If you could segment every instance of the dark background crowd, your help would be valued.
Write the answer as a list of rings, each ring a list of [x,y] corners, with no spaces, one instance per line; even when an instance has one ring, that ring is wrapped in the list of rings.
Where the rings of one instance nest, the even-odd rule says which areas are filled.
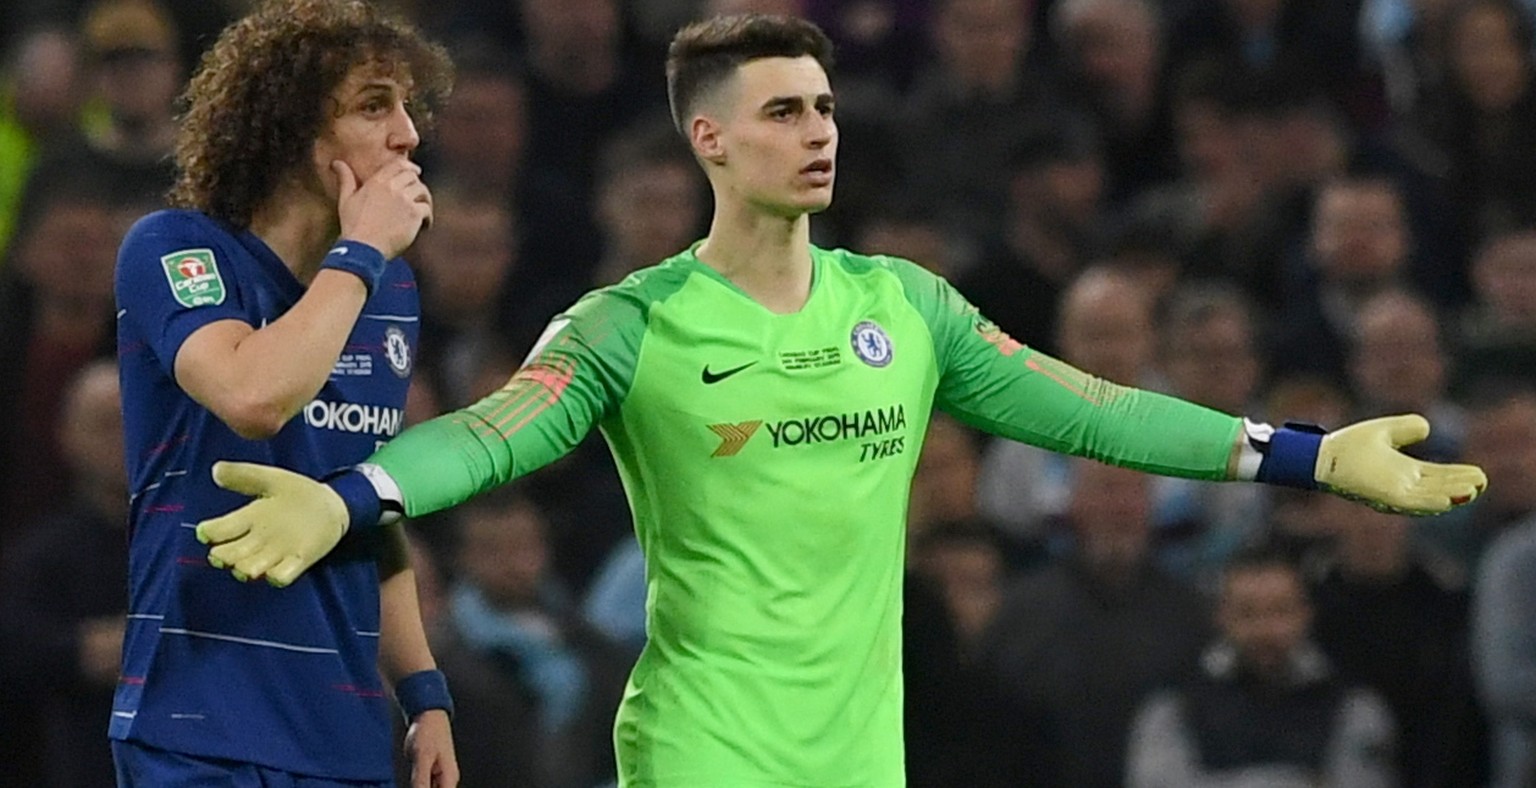
[[[1536,55],[1532,0],[403,0],[392,4],[450,48],[458,87],[420,153],[437,218],[408,255],[422,284],[423,328],[407,422],[470,403],[505,381],[550,316],[585,292],[680,251],[704,233],[711,201],[701,173],[667,119],[662,60],[670,33],[703,14],[752,10],[805,14],[837,42],[838,199],[811,224],[817,244],[908,257],[943,274],[1011,336],[1096,374],[1258,419],[1340,425],[1361,417],[1416,411],[1435,425],[1420,457],[1481,463],[1491,487],[1475,505],[1438,519],[1389,516],[1322,494],[1159,479],[991,440],[938,416],[921,453],[911,509],[906,617],[909,773],[912,786],[1528,786],[1536,743]],[[7,0],[0,21],[0,683],[0,764],[8,786],[110,786],[105,733],[125,614],[125,486],[115,370],[112,274],[118,239],[169,187],[178,95],[204,47],[247,6],[238,0]],[[589,786],[612,781],[611,714],[644,635],[644,572],[613,463],[596,435],[565,459],[506,490],[414,526],[424,614],[460,706],[455,726],[466,786]]]

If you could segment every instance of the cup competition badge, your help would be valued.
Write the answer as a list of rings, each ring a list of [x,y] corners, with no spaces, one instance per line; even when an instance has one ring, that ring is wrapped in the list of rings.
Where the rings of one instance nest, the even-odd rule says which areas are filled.
[[[223,303],[226,297],[226,289],[211,249],[185,249],[162,257],[161,261],[173,295],[180,304],[187,307],[215,305]]]

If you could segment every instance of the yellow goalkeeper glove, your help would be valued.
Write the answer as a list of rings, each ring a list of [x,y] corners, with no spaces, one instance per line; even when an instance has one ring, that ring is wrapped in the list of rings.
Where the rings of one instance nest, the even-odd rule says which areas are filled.
[[[212,545],[208,561],[217,568],[229,568],[236,579],[243,581],[264,577],[272,586],[285,587],[334,548],[349,528],[349,509],[339,494],[330,486],[286,469],[257,464],[236,462],[215,462],[212,471],[216,485],[257,499],[228,514],[198,523],[196,534],[200,542]]]
[[[1438,514],[1475,499],[1487,486],[1487,478],[1482,469],[1474,465],[1430,463],[1413,458],[1399,451],[1399,447],[1419,442],[1428,437],[1431,427],[1425,418],[1415,413],[1366,420],[1327,434],[1321,439],[1313,476],[1322,488],[1386,512],[1419,515]]]

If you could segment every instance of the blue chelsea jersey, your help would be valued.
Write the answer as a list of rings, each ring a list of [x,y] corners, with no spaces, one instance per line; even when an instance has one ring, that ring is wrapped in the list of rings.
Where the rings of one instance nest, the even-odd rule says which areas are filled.
[[[301,774],[353,780],[388,780],[392,776],[390,705],[377,670],[380,623],[376,533],[347,536],[334,552],[286,589],[275,589],[263,582],[241,583],[207,563],[207,548],[195,538],[195,523],[234,510],[249,499],[214,486],[210,468],[217,459],[270,463],[317,478],[361,461],[400,430],[419,329],[419,296],[407,264],[395,259],[364,309],[322,390],[271,439],[244,440],[176,384],[175,357],[186,337],[215,320],[238,320],[258,328],[281,318],[306,291],[280,260],[258,237],[192,211],[159,211],[140,220],[125,236],[117,261],[118,346],[130,492],[130,601],[122,673],[111,716],[110,735],[170,751],[253,763]]]

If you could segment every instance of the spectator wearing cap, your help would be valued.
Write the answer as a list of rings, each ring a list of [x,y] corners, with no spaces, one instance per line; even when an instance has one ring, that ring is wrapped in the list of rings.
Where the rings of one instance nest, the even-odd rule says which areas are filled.
[[[116,204],[138,208],[157,203],[172,183],[171,158],[176,132],[174,101],[186,78],[178,55],[177,28],[165,7],[156,0],[98,0],[86,8],[81,24],[89,96],[81,137],[43,160],[33,178],[50,178],[61,169],[88,169],[102,178],[108,197]]]

